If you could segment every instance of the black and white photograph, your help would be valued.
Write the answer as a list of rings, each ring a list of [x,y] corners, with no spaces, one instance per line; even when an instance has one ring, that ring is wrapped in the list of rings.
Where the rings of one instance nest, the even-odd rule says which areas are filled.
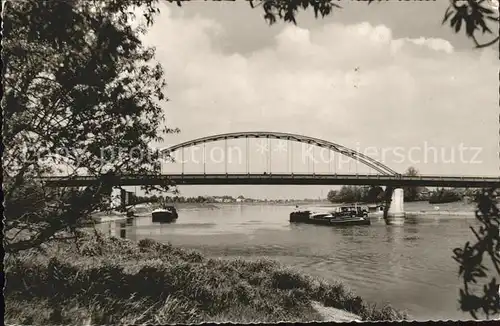
[[[499,0],[373,1],[301,0],[206,1],[146,0],[6,0],[2,2],[2,172],[5,323],[12,325],[86,325],[238,323],[276,324],[281,322],[500,321],[500,127]]]

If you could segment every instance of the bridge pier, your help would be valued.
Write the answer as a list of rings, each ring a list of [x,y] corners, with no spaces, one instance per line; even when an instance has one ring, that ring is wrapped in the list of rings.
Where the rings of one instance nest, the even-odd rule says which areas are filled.
[[[130,203],[130,192],[127,191],[123,189],[120,189],[120,205],[123,209],[124,208]]]
[[[404,224],[405,215],[404,208],[404,193],[402,188],[395,188],[391,186],[387,186],[385,190],[385,200],[384,215],[384,219],[387,225],[400,225]]]

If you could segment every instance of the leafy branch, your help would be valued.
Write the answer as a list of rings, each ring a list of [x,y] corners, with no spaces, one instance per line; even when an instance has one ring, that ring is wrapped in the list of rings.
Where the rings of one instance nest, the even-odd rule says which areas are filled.
[[[460,304],[463,311],[470,313],[473,318],[477,318],[479,312],[485,314],[487,318],[500,312],[500,290],[498,280],[500,273],[500,237],[499,233],[500,219],[500,215],[496,201],[497,193],[493,189],[489,190],[484,190],[477,198],[478,206],[477,204],[476,218],[481,224],[479,228],[470,227],[476,239],[476,243],[466,242],[463,248],[455,248],[453,259],[459,263],[459,274],[463,279],[463,289],[460,289]],[[490,270],[486,264],[492,265],[494,271],[491,271],[498,276],[492,276],[489,280],[487,274]],[[482,289],[478,283],[479,279],[488,280],[482,283]]]
[[[487,33],[490,34],[495,34],[488,25],[488,22],[494,22],[495,26],[495,30],[497,33],[499,19],[498,12],[489,7],[487,1],[483,0],[450,0],[450,5],[444,15],[443,24],[449,20],[451,26],[457,34],[464,25],[466,36],[472,39],[477,49],[491,46],[499,41],[499,35],[488,41],[484,42],[480,42],[477,36],[477,32],[481,31],[483,35]],[[278,19],[296,24],[296,15],[301,10],[313,9],[316,18],[331,15],[335,9],[342,9],[337,0],[250,0],[249,3],[252,8],[256,8],[261,7],[264,11],[264,19],[270,24],[276,23]],[[369,5],[383,0],[366,0],[365,2]]]
[[[482,0],[450,0],[450,5],[445,12],[442,24],[446,23],[448,21],[450,22],[450,26],[454,29],[456,33],[460,32],[462,26],[465,26],[465,32],[467,36],[472,39],[477,48],[482,48],[490,46],[498,42],[499,40],[499,36],[494,37],[493,39],[482,43],[478,41],[476,32],[481,31],[484,36],[485,33],[492,34],[494,33],[488,26],[487,22],[490,21],[495,22],[497,31],[498,29],[499,15],[495,11],[485,6],[488,1]]]

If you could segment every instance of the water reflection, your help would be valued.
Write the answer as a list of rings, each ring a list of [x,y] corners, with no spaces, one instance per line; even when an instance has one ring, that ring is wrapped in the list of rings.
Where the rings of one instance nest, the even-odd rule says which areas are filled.
[[[136,240],[136,222],[135,218],[130,218],[130,217],[124,220],[113,221],[106,223],[101,224],[101,229],[110,236],[115,237],[132,240]]]
[[[405,224],[410,225],[416,225],[420,222],[419,221],[416,215],[406,215],[405,220]]]
[[[126,238],[126,227],[127,227],[126,223],[120,223],[120,238]]]
[[[405,233],[414,234],[415,234],[419,233],[419,229],[417,227],[413,226],[408,226],[404,228],[405,232]]]
[[[156,221],[152,222],[152,226],[159,225],[174,224],[176,223],[176,220],[171,220],[173,221]]]
[[[398,245],[402,243],[403,242],[404,234],[404,228],[396,226],[391,226],[387,225],[386,228],[386,242],[390,243],[394,245]]]

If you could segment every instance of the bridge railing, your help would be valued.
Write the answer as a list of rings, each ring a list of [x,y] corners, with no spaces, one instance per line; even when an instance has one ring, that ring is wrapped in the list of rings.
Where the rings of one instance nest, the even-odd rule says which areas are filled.
[[[116,177],[123,179],[153,178],[186,177],[254,177],[300,177],[333,178],[366,179],[372,179],[393,180],[397,179],[416,180],[428,180],[430,179],[448,181],[471,180],[475,181],[488,180],[500,180],[500,177],[486,176],[452,176],[430,175],[413,176],[395,175],[390,175],[354,174],[345,174],[301,173],[209,173],[211,174],[203,173],[198,174],[194,173],[171,173],[173,174],[149,175],[122,175]],[[98,178],[94,176],[73,176],[69,177],[61,176],[45,176],[39,178],[42,180],[94,180]]]

